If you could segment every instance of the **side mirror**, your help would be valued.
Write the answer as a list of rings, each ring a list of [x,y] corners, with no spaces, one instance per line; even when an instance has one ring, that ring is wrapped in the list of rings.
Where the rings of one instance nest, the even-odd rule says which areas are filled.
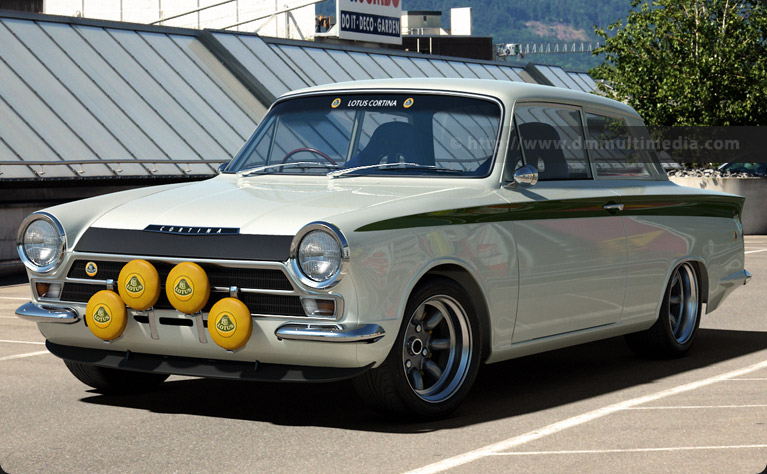
[[[217,168],[217,174],[222,174],[223,172],[230,163],[232,161],[230,160],[220,164]]]
[[[514,171],[513,179],[514,180],[506,185],[507,188],[514,188],[518,186],[525,187],[529,187],[535,185],[538,180],[538,169],[531,165],[525,165]]]

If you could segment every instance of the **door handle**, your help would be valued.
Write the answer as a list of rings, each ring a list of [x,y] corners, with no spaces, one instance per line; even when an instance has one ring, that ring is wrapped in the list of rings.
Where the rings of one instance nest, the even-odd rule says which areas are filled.
[[[604,210],[611,211],[623,211],[624,207],[624,204],[616,204],[612,203],[614,204],[605,204],[603,207]]]

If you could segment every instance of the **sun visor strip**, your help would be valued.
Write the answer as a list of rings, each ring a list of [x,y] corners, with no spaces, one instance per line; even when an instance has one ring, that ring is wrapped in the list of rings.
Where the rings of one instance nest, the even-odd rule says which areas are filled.
[[[100,228],[91,227],[85,232],[75,247],[76,252],[152,256],[233,260],[273,261],[283,262],[288,260],[290,244],[294,236],[237,234],[231,235],[183,235],[144,231]]]

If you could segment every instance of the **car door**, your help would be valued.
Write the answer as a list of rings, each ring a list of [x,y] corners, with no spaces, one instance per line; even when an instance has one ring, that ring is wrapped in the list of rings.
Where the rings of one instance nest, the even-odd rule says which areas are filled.
[[[513,133],[517,139],[511,141],[506,175],[510,176],[521,163],[534,165],[539,171],[539,182],[531,187],[504,187],[501,192],[510,203],[510,213],[519,264],[519,294],[516,323],[513,338],[515,343],[616,323],[620,320],[625,297],[627,249],[623,222],[619,214],[619,195],[593,178],[593,172],[584,146],[582,113],[579,108],[552,104],[525,104],[515,106]],[[514,153],[520,154],[516,160],[512,157]]]
[[[625,205],[623,216],[627,242],[628,257],[627,266],[627,291],[621,323],[627,325],[654,320],[657,316],[659,298],[663,295],[670,264],[689,253],[689,243],[677,216],[654,216],[657,209],[663,209],[676,202],[668,197],[675,193],[675,186],[667,180],[654,152],[649,134],[638,117],[625,117],[610,111],[585,109],[587,136],[591,144],[588,148],[596,180],[604,183],[621,196],[619,202]]]

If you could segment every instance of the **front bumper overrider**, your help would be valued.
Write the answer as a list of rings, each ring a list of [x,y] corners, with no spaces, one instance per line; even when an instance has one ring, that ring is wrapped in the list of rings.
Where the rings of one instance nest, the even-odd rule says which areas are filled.
[[[61,323],[68,324],[79,322],[80,318],[78,312],[72,308],[62,307],[28,302],[19,307],[16,311],[15,314],[22,319],[37,322]]]

